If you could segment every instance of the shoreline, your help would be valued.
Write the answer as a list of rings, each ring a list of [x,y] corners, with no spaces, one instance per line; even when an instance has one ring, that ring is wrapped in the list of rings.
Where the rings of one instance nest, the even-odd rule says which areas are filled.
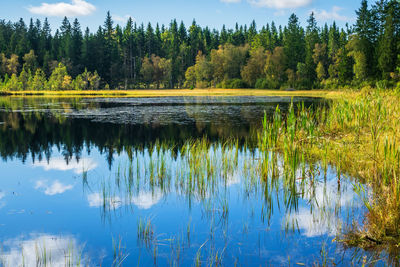
[[[17,97],[158,97],[181,96],[277,96],[308,97],[312,97],[335,98],[347,93],[346,91],[332,90],[310,90],[288,91],[276,90],[254,89],[192,89],[194,90],[186,89],[138,89],[134,90],[107,90],[85,91],[76,91],[72,90],[66,91],[10,91],[0,92],[0,96]]]

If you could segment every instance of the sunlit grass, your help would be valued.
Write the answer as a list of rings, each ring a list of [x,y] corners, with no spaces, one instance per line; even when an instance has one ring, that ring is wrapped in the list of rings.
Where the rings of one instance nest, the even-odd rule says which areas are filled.
[[[307,162],[322,161],[325,169],[328,164],[336,166],[338,183],[339,187],[344,172],[369,184],[372,189],[372,195],[362,194],[367,210],[365,226],[361,229],[354,229],[343,241],[353,245],[372,246],[385,244],[391,246],[398,246],[400,242],[400,144],[400,97],[393,92],[375,90],[376,91],[365,91],[334,100],[328,109],[320,108],[313,110],[308,110],[300,106],[296,115],[292,106],[284,120],[279,108],[272,119],[265,118],[263,125],[264,129],[261,133],[259,139],[261,141],[259,147],[269,156],[270,151],[278,151],[284,155],[285,168],[293,169],[298,163],[299,159],[305,157]],[[272,167],[269,160],[264,165],[267,174]],[[295,184],[289,179],[289,183]],[[358,189],[360,195],[362,190]],[[294,175],[289,171],[289,175]]]
[[[344,93],[337,91],[315,90],[292,91],[272,90],[246,89],[195,89],[191,90],[187,89],[163,89],[161,90],[115,90],[77,91],[73,90],[69,91],[17,91],[3,92],[3,94],[14,96],[34,96],[71,97],[75,96],[76,97],[82,96],[89,97],[139,97],[186,96],[294,96],[317,97],[336,97]]]

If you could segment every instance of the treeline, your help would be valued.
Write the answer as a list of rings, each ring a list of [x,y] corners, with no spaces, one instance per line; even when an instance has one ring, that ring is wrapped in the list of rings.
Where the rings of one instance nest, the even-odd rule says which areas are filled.
[[[356,11],[357,19],[354,25],[341,29],[335,24],[318,26],[313,13],[309,16],[306,28],[301,27],[296,15],[292,13],[287,26],[278,28],[273,22],[264,26],[258,31],[254,21],[248,26],[236,25],[235,29],[226,29],[224,25],[220,31],[206,27],[202,28],[193,21],[189,28],[173,19],[168,27],[161,25],[138,25],[129,19],[124,27],[114,24],[109,12],[103,25],[95,33],[91,33],[87,27],[83,33],[77,18],[72,23],[65,17],[61,26],[53,35],[48,21],[31,20],[28,27],[22,19],[16,23],[0,20],[0,87],[10,90],[43,89],[52,90],[114,88],[124,89],[135,88],[189,88],[200,87],[242,88],[246,87],[274,89],[281,88],[335,88],[345,86],[357,87],[374,83],[379,80],[383,80],[386,86],[396,85],[400,78],[400,2],[395,0],[380,0],[370,7],[366,0],[362,0],[360,8]]]

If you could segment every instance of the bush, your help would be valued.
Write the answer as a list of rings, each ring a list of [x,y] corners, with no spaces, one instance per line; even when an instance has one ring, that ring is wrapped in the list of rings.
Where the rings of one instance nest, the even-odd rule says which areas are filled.
[[[246,88],[246,85],[244,81],[240,79],[232,79],[228,80],[225,80],[220,83],[219,82],[216,86],[217,88],[230,89],[235,89]]]
[[[376,88],[380,90],[384,90],[390,87],[389,82],[388,80],[379,80],[381,81],[377,81],[376,84]]]
[[[279,89],[280,87],[280,83],[278,81],[274,80],[272,80],[261,78],[256,81],[255,88],[258,89]]]
[[[398,82],[396,87],[395,90],[396,94],[400,94],[400,82]]]
[[[227,82],[228,88],[233,89],[245,88],[246,86],[245,82],[243,80],[239,79],[232,79],[234,80],[229,80],[228,84]]]
[[[262,78],[261,79],[257,79],[256,83],[255,84],[255,88],[258,89],[268,89],[268,83],[266,79]]]
[[[210,87],[208,86],[208,82],[204,81],[197,81],[196,83],[196,87],[201,89],[206,88]]]
[[[337,89],[339,87],[339,83],[338,79],[330,79],[332,78],[324,80],[321,82],[321,86],[322,85],[324,89]]]

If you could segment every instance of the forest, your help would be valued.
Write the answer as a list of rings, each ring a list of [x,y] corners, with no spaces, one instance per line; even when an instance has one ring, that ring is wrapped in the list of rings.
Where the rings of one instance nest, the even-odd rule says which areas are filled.
[[[52,31],[47,19],[43,21],[31,19],[28,26],[22,19],[15,23],[0,19],[0,91],[40,90],[87,90],[110,89],[161,88],[210,88],[309,89],[321,88],[334,89],[345,87],[358,88],[369,85],[374,86],[378,80],[386,87],[400,87],[400,2],[395,0],[380,0],[370,6],[367,0],[362,0],[360,8],[356,12],[355,24],[340,28],[335,23],[318,25],[315,16],[311,13],[304,28],[295,14],[291,15],[286,26],[277,26],[273,21],[258,29],[254,20],[249,26],[236,24],[235,29],[227,29],[224,25],[221,30],[200,27],[194,19],[189,27],[173,19],[169,25],[139,25],[130,18],[124,26],[116,25],[108,11],[104,24],[92,33],[88,28],[83,31],[77,18],[71,21],[65,16],[59,29]]]

